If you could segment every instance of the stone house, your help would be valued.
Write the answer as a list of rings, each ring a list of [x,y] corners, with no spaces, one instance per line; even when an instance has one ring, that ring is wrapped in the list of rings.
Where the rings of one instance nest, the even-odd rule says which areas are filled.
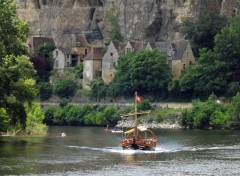
[[[83,59],[83,80],[82,84],[83,88],[88,89],[90,88],[90,82],[99,77],[101,77],[102,73],[102,66],[103,48],[101,47],[92,47],[90,51],[88,53]]]
[[[148,43],[145,49],[156,49],[162,53],[167,57],[171,71],[173,77],[175,78],[179,78],[181,74],[181,71],[187,68],[188,66],[196,64],[196,61],[191,48],[190,44],[188,40],[177,40],[179,41],[163,42]]]
[[[128,41],[124,48],[125,54],[127,54],[129,52],[136,52],[141,50],[145,48],[144,46],[145,46],[143,42],[144,41],[140,41],[136,40],[138,41]]]
[[[140,50],[144,48],[143,42],[139,41],[129,41],[125,44],[115,41],[111,41],[108,47],[107,46],[107,50],[102,59],[102,78],[105,83],[105,84],[109,84],[112,80],[114,78],[115,68],[117,66],[119,57],[122,55],[126,54],[129,52],[135,52]]]
[[[91,45],[88,42],[85,35],[76,35],[75,39],[72,46],[67,48],[60,48],[62,47],[57,48],[53,51],[53,55],[55,60],[54,65],[54,70],[56,70],[61,73],[64,73],[64,70],[67,68],[71,67],[75,67],[79,65],[81,61],[82,63],[83,61],[83,59],[88,53],[91,49]]]
[[[124,45],[120,43],[115,41],[111,41],[108,47],[107,46],[107,50],[104,55],[102,59],[102,78],[105,83],[105,84],[109,84],[112,80],[114,78],[115,68],[117,66],[118,62],[118,60],[120,56],[124,51]]]
[[[79,55],[77,50],[73,48],[73,49],[66,48],[62,48],[58,47],[60,48],[55,48],[53,51],[54,64],[53,69],[59,72],[60,73],[64,73],[66,68],[74,67],[78,66],[82,59],[83,58]]]
[[[83,58],[86,56],[91,49],[91,46],[88,42],[85,35],[81,34],[82,35],[76,35],[76,40],[75,47],[72,48],[75,48],[77,50],[79,55]]]

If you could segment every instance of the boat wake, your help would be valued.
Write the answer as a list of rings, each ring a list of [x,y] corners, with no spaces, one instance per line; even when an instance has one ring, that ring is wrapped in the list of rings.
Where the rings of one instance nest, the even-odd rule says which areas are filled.
[[[134,150],[130,149],[128,150],[124,150],[120,147],[113,147],[99,148],[95,147],[77,146],[68,146],[66,147],[73,148],[74,148],[82,150],[88,150],[104,152],[109,153],[117,153],[126,155],[143,154],[150,154],[167,153],[186,152],[186,151],[193,152],[197,151],[218,150],[239,150],[240,148],[239,144],[235,146],[225,146],[207,147],[184,147],[176,149],[171,149],[171,150],[160,147],[157,146],[154,151],[138,150]]]

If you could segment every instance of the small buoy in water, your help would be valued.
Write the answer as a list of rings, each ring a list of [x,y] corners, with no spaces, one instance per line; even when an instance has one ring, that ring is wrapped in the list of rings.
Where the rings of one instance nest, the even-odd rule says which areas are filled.
[[[61,133],[62,138],[63,137],[66,137],[66,134],[65,133]]]

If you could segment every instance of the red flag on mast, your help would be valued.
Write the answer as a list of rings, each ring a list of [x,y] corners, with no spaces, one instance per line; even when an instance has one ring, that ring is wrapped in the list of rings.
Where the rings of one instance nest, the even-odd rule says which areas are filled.
[[[142,98],[140,96],[136,95],[136,100],[137,102],[141,102],[142,100]]]

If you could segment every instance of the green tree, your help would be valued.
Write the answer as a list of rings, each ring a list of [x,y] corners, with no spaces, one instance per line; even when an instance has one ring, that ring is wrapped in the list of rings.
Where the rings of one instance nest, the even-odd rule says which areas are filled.
[[[33,135],[46,134],[47,127],[44,123],[43,125],[44,115],[44,113],[41,108],[39,104],[35,103],[30,103],[32,104],[27,104],[25,105],[26,109],[27,116],[26,129],[26,133],[29,134]]]
[[[108,106],[110,107],[105,108],[103,112],[103,114],[105,118],[104,125],[110,124],[112,125],[117,124],[117,121],[120,120],[120,114],[118,112],[117,108],[113,106]]]
[[[217,102],[214,94],[212,94],[208,99],[207,101],[203,102],[199,100],[194,102],[193,104],[193,108],[189,111],[185,111],[182,115],[182,124],[184,127],[205,128],[211,127],[218,128],[227,127],[230,119],[230,117],[226,108],[221,104]]]
[[[191,41],[191,45],[193,49],[194,54],[199,57],[199,49],[204,48],[213,49],[214,45],[214,37],[227,23],[227,19],[223,16],[222,16],[218,13],[214,12],[210,12],[210,13],[203,14],[199,16],[199,17],[192,21],[188,20],[183,23],[181,31],[185,36],[185,38]]]
[[[20,130],[26,127],[27,116],[26,109],[24,106],[24,103],[34,101],[37,95],[37,91],[34,78],[35,72],[34,68],[28,57],[24,56],[27,52],[27,48],[25,44],[28,32],[28,28],[26,23],[18,19],[16,15],[16,5],[14,1],[6,0],[0,0],[0,13],[1,11],[0,20],[0,83],[0,108],[6,113],[4,116],[5,122],[9,121],[8,128],[18,126]],[[6,118],[7,115],[8,121]]]
[[[196,97],[201,97],[205,98],[209,96],[213,92],[218,95],[220,95],[224,93],[228,85],[227,81],[226,76],[224,73],[225,67],[225,63],[219,60],[218,56],[215,52],[209,51],[203,48],[200,52],[200,56],[197,65],[190,67],[187,68],[183,73],[180,78],[180,82],[181,90],[182,92],[186,92],[190,95]]]
[[[116,72],[115,77],[110,85],[110,91],[112,86],[113,88],[114,86],[115,92],[118,96],[132,96],[135,91],[136,91],[142,95],[148,93],[154,95],[161,96],[163,97],[167,95],[167,85],[171,80],[171,76],[169,66],[166,57],[164,56],[156,50],[151,51],[149,50],[144,50],[134,53],[129,53],[119,58],[119,62],[116,68]]]
[[[240,126],[240,95],[239,91],[236,95],[236,96],[233,97],[232,102],[231,117],[232,115],[232,126],[238,128],[239,130]]]
[[[53,87],[52,84],[51,84],[48,82],[41,82],[37,84],[38,89],[39,93],[40,100],[44,101],[45,100],[49,99],[52,95],[53,91]]]
[[[233,80],[236,72],[238,73],[238,71],[240,67],[240,31],[239,27],[240,23],[240,16],[236,15],[232,20],[230,24],[222,29],[220,33],[218,33],[215,37],[215,45],[214,50],[218,55],[220,61],[224,62],[225,66],[225,70],[223,70],[225,74],[225,75],[229,77],[227,78]],[[240,81],[240,78],[238,78],[237,81]]]
[[[146,99],[142,100],[139,104],[138,102],[138,106],[137,104],[139,110],[141,111],[150,110],[152,109],[152,106],[150,101],[151,100]]]
[[[15,1],[5,0],[1,0],[0,3],[0,9],[1,13],[0,18],[0,50],[0,62],[4,61],[3,60],[4,56],[8,55],[12,55],[12,54],[16,56],[25,55],[27,54],[27,48],[25,44],[26,38],[27,40],[27,35],[29,30],[27,24],[23,21],[17,18],[16,11],[16,5]]]
[[[66,80],[61,80],[57,82],[54,86],[54,93],[58,95],[61,98],[69,98],[69,97],[74,95],[76,91],[77,87],[76,83],[72,80],[68,80],[68,79]]]
[[[120,14],[119,9],[117,6],[113,5],[109,10],[108,12],[107,10],[106,17],[108,26],[106,32],[106,36],[108,41],[106,42],[110,43],[111,40],[123,41],[124,39],[124,38],[121,33],[121,27],[119,23],[119,18]]]
[[[90,96],[91,98],[95,98],[98,103],[101,99],[106,97],[107,91],[107,87],[104,83],[104,82],[100,77],[99,79],[93,80],[90,84],[91,89]]]

